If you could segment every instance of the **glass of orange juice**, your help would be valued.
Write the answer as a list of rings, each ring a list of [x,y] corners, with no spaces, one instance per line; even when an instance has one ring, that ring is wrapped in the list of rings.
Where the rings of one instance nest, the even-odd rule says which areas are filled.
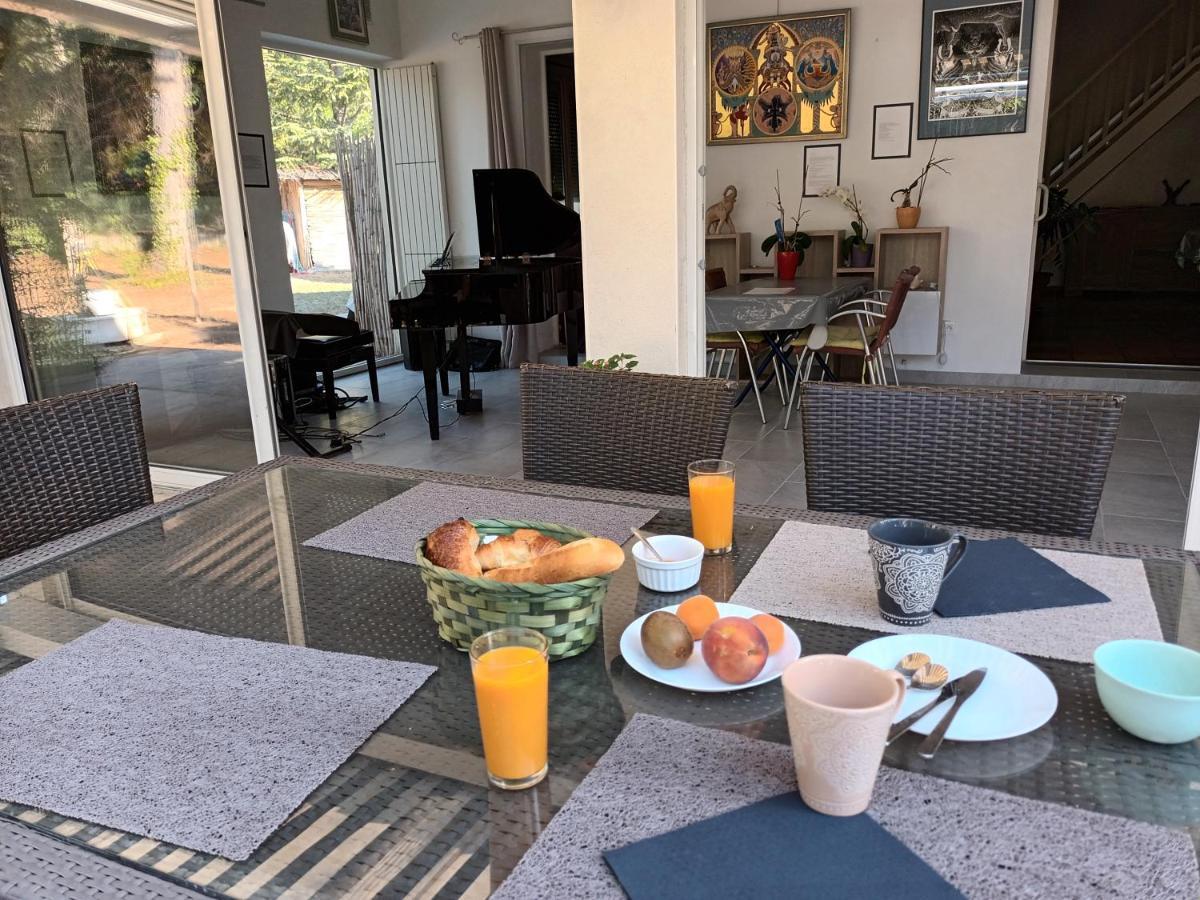
[[[488,776],[494,786],[508,790],[518,790],[538,784],[548,772],[548,640],[540,633],[524,627],[506,627],[482,635],[471,642],[470,657]]]
[[[735,487],[735,467],[733,462],[719,459],[708,459],[691,463],[688,467],[689,487],[693,536],[703,544],[707,555],[718,555],[727,553],[732,549]]]

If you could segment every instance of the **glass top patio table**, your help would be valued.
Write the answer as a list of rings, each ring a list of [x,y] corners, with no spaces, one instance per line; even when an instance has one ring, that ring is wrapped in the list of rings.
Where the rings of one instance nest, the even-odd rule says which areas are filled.
[[[640,589],[631,563],[615,574],[605,603],[602,631],[591,650],[551,667],[550,777],[532,790],[509,793],[487,787],[467,657],[438,638],[416,566],[302,546],[305,540],[425,480],[654,506],[661,510],[646,528],[653,533],[690,531],[686,499],[312,460],[278,460],[0,563],[0,671],[10,670],[114,618],[436,665],[438,672],[247,861],[237,863],[21,806],[0,803],[0,817],[83,850],[135,876],[218,896],[276,897],[293,887],[299,895],[480,896],[497,887],[635,712],[645,712],[779,742],[788,741],[779,682],[727,694],[691,694],[660,686],[631,671],[618,653],[619,635],[637,615],[682,599]],[[885,764],[1026,796],[1184,829],[1200,838],[1200,750],[1195,743],[1164,747],[1137,740],[1119,729],[1100,708],[1090,666],[1037,658],[1059,692],[1059,709],[1049,724],[1023,738],[986,744],[947,744],[931,762],[919,759],[913,734],[888,748]],[[1166,639],[1200,648],[1200,577],[1195,556],[1182,551],[1020,535],[1033,546],[1142,557]],[[786,518],[861,527],[862,517],[740,505],[732,555],[706,560],[699,591],[726,600]],[[806,653],[845,653],[876,632],[791,619]],[[977,537],[998,533],[965,529]]]
[[[850,277],[803,277],[785,281],[771,278],[753,278],[706,292],[706,334],[736,331],[796,331],[813,324],[824,324],[840,305],[863,295],[871,288],[869,279]]]

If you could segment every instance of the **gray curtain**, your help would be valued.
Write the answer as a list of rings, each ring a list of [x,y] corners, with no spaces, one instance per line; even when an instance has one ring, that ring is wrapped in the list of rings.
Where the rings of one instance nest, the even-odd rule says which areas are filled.
[[[513,143],[501,30],[495,26],[481,29],[480,40],[486,100],[489,165],[493,168],[506,168],[517,164]],[[557,343],[557,316],[549,322],[540,324],[506,326],[502,328],[502,365],[513,369],[525,361],[537,362],[544,351],[553,348]]]

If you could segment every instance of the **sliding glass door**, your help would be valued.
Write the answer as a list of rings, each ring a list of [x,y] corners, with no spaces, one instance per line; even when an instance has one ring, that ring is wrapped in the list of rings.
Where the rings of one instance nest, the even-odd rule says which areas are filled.
[[[233,271],[217,178],[217,161],[195,21],[177,4],[92,4],[62,0],[40,4],[0,0],[0,263],[30,399],[44,398],[114,383],[137,383],[152,464],[229,472],[257,462],[235,298]]]

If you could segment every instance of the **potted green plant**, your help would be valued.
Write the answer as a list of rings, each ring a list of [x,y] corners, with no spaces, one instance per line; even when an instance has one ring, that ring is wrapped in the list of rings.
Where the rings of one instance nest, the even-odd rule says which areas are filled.
[[[854,184],[848,189],[840,185],[822,192],[822,197],[835,199],[854,215],[850,225],[851,233],[842,240],[842,258],[851,268],[868,268],[872,265],[874,246],[868,241],[869,231]]]
[[[774,224],[775,231],[764,239],[760,247],[766,256],[775,248],[777,276],[780,280],[794,280],[798,268],[803,260],[805,251],[812,243],[811,236],[800,229],[800,221],[808,211],[803,209],[803,197],[796,214],[792,219],[792,231],[785,233],[784,227],[785,212],[781,197],[778,171],[777,170],[776,195],[776,207],[779,215]]]
[[[942,165],[953,158],[935,159],[937,142],[935,138],[929,159],[912,183],[893,192],[890,197],[893,202],[898,194],[903,196],[902,204],[895,209],[898,228],[904,229],[915,228],[919,222],[921,211],[921,203],[926,182],[932,170],[936,169],[946,174],[951,174]],[[913,205],[911,194],[917,189],[917,203]]]
[[[1035,278],[1035,286],[1040,289],[1048,287],[1055,276],[1061,276],[1065,268],[1066,254],[1069,247],[1083,231],[1093,231],[1096,226],[1096,209],[1081,201],[1068,201],[1066,190],[1060,186],[1047,187],[1048,195],[1045,214],[1038,224],[1037,245],[1039,263]]]

